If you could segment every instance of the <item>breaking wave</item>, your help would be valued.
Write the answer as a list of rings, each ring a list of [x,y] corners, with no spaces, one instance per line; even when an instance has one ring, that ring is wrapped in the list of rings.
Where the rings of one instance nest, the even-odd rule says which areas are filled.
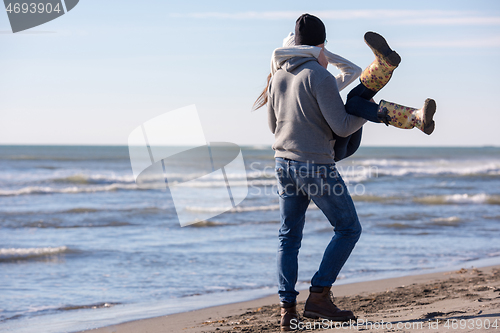
[[[51,256],[70,252],[69,248],[65,246],[61,246],[59,247],[52,247],[30,248],[0,248],[0,262],[6,262],[22,260],[36,259],[37,258]]]
[[[100,184],[123,183],[134,183],[134,179],[132,175],[124,176],[107,175],[97,174],[93,175],[79,174],[75,174],[65,177],[52,179],[51,181],[55,183],[85,184]]]
[[[82,187],[72,186],[74,187],[53,188],[55,187],[30,186],[15,190],[0,190],[0,196],[16,196],[20,195],[43,194],[52,194],[63,193],[67,194],[76,193],[85,193],[102,192],[120,190],[134,190],[139,189],[135,183],[133,184],[113,184],[102,186]]]
[[[500,175],[500,161],[496,160],[480,161],[461,161],[458,164],[457,161],[444,159],[420,161],[410,160],[384,159],[366,159],[368,160],[359,161],[356,166],[351,166],[353,170],[365,168],[369,168],[372,173],[378,173],[378,175],[393,176],[420,175],[426,175],[433,176],[438,175],[461,176],[495,176]],[[346,170],[350,169],[347,166]]]
[[[464,194],[442,195],[435,195],[422,197],[412,198],[416,202],[431,205],[456,204],[479,204],[500,205],[500,195],[490,195],[483,193],[478,194]]]
[[[231,213],[249,212],[256,211],[260,211],[279,210],[279,205],[268,205],[264,206],[252,206],[244,207],[238,206],[233,208],[229,207],[207,207],[189,206],[184,209],[193,212],[212,212],[216,213],[218,212],[225,211]]]

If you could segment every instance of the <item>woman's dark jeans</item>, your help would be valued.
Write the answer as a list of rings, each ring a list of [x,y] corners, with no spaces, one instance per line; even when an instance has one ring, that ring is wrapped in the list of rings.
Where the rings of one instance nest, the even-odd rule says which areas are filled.
[[[377,115],[378,105],[370,101],[376,93],[360,83],[360,84],[350,91],[347,97],[347,102],[345,106],[347,113],[366,119],[372,122],[379,123],[380,121]],[[334,134],[336,141],[334,146],[335,156],[335,161],[339,161],[350,156],[356,152],[360,145],[362,134],[362,127],[358,131],[347,137],[340,137]]]

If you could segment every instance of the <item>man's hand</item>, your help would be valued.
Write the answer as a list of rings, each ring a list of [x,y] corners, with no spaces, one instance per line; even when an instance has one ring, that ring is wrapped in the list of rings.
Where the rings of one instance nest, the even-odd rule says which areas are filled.
[[[320,65],[326,69],[327,69],[328,63],[328,61],[324,53],[324,49],[322,48],[318,57],[318,61]]]

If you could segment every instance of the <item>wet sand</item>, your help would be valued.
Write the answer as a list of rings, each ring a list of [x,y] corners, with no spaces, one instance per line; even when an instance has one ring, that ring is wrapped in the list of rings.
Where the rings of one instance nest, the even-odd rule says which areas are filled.
[[[300,322],[296,325],[298,331],[312,332],[335,331],[394,332],[500,332],[500,265],[491,267],[463,269],[456,271],[418,275],[334,286],[335,303],[341,308],[353,310],[358,319],[356,322],[335,323],[330,321],[314,320],[300,316]],[[140,320],[102,328],[85,332],[101,333],[210,332],[279,332],[279,308],[277,295],[251,301],[231,304],[155,318]],[[304,290],[299,296],[298,310],[301,315],[308,292]]]

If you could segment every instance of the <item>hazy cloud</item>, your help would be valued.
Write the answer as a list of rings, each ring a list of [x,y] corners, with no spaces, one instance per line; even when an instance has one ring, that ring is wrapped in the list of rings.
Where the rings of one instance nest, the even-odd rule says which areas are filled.
[[[380,20],[380,17],[386,17],[385,24],[410,25],[500,25],[500,16],[485,15],[479,12],[457,11],[427,10],[333,10],[329,11],[310,11],[311,14],[316,15],[325,20],[329,19],[342,20],[365,19],[373,19]],[[176,17],[202,19],[207,19],[214,18],[218,19],[247,20],[271,20],[294,19],[304,13],[297,11],[267,11],[261,12],[250,11],[246,12],[238,12],[232,13],[222,12],[174,13],[169,16]]]
[[[396,43],[392,43],[396,46],[412,48],[432,47],[433,48],[481,48],[496,47],[500,47],[500,36],[491,36],[493,37],[488,37],[473,39],[446,40],[435,40],[413,41],[408,41]]]

